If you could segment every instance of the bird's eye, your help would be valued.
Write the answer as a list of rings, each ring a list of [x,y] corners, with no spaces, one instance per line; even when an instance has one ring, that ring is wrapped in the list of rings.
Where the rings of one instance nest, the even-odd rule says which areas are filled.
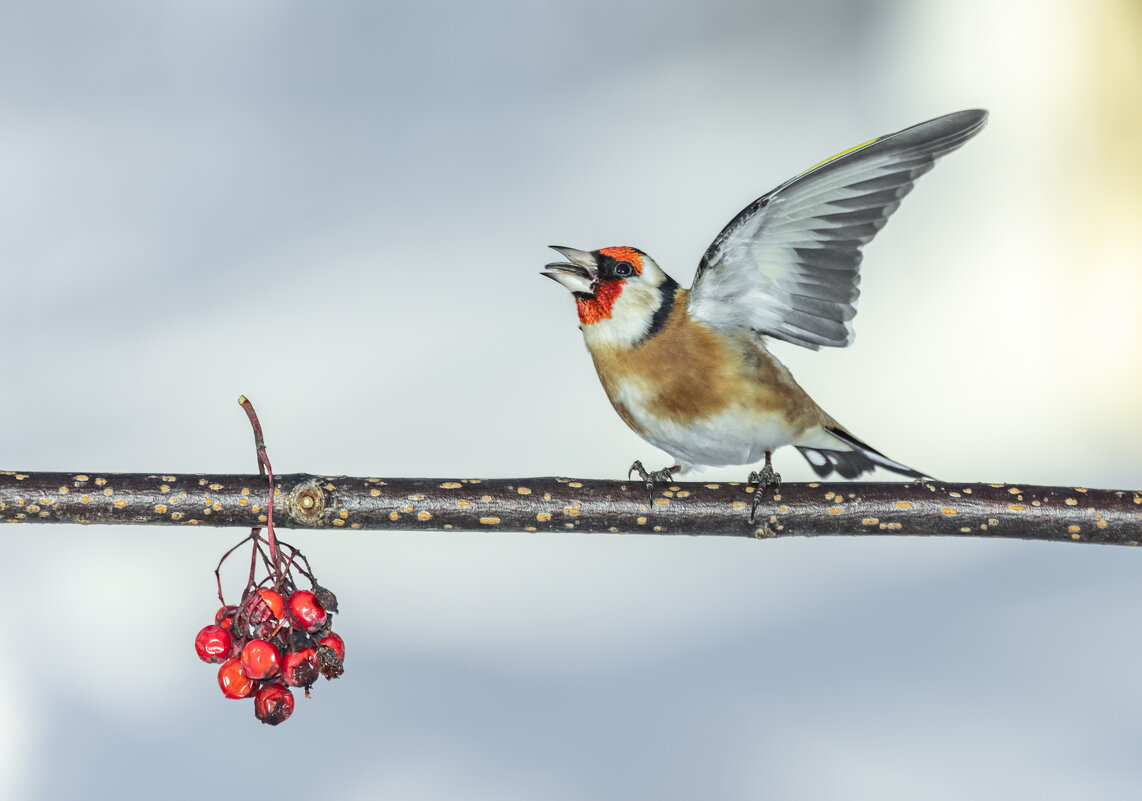
[[[619,262],[615,264],[614,272],[617,277],[624,277],[629,276],[633,273],[633,269],[632,265],[626,262]]]

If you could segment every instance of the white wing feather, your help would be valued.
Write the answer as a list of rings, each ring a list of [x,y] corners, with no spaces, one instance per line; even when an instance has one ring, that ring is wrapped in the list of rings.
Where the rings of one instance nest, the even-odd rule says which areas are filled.
[[[703,257],[689,299],[690,314],[720,330],[749,329],[813,349],[851,344],[863,247],[881,229],[919,176],[931,169],[937,158],[959,147],[983,127],[988,114],[980,109],[953,113],[880,138],[835,156],[785,183],[747,206],[716,238]]]

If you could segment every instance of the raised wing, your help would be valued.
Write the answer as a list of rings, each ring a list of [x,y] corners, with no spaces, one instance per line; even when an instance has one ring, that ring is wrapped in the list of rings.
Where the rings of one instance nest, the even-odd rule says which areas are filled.
[[[852,342],[852,320],[856,312],[862,247],[881,229],[919,176],[931,169],[936,159],[957,148],[984,127],[987,111],[969,110],[953,113],[859,145],[813,167],[753,202],[735,217],[706,250],[690,293],[689,309],[692,316],[722,330],[746,328],[813,349],[846,346]]]

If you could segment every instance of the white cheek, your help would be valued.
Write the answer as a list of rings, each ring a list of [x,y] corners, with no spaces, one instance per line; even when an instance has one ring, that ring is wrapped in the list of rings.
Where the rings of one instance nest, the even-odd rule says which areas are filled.
[[[589,325],[580,326],[589,347],[601,346],[628,347],[640,342],[648,330],[660,298],[657,290],[643,286],[628,286],[616,300],[610,317]]]

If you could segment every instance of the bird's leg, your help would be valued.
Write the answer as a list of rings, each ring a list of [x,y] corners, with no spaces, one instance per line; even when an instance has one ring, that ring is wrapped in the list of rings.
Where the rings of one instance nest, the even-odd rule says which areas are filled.
[[[756,512],[761,502],[762,494],[772,486],[774,497],[780,492],[781,484],[781,476],[773,470],[770,451],[765,451],[765,463],[761,471],[750,472],[746,485],[756,485],[751,505],[750,524],[754,523]]]
[[[656,471],[648,472],[638,459],[631,466],[628,472],[628,480],[632,473],[637,473],[645,483],[648,493],[648,503],[652,502],[654,485],[659,482],[670,482],[674,475],[682,470],[681,465],[668,466]]]

